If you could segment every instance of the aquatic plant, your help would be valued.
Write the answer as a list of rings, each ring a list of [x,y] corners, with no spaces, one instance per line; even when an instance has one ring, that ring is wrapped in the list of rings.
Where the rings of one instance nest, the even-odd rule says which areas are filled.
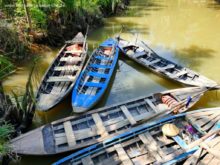
[[[14,131],[14,127],[10,124],[3,121],[0,121],[0,155],[3,156],[10,154],[11,150],[10,146],[8,142],[11,136],[11,135]]]
[[[0,81],[5,77],[14,72],[15,70],[15,66],[10,62],[8,58],[7,58],[2,55],[0,55]]]

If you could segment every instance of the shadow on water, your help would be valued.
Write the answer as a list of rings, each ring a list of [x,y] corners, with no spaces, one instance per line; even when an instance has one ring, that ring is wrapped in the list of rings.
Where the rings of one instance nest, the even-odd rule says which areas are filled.
[[[212,1],[207,4],[207,7],[211,9],[220,10],[220,0],[214,0],[216,1]]]
[[[181,64],[189,68],[192,68],[196,70],[202,65],[203,59],[211,60],[209,59],[215,56],[213,54],[216,52],[212,49],[202,48],[194,45],[190,46],[190,47],[175,51],[176,58],[178,58],[180,64]]]
[[[156,11],[161,10],[167,6],[158,3],[158,1],[152,0],[145,1],[139,0],[138,1],[131,3],[131,5],[127,8],[130,10],[128,10],[123,14],[119,16],[124,17],[137,17],[151,15],[149,14],[153,11]]]

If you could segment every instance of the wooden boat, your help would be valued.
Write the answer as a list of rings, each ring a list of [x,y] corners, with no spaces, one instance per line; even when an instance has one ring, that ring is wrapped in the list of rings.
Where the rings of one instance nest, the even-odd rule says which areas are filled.
[[[126,132],[93,145],[78,151],[60,160],[52,165],[64,165],[68,164],[81,165],[91,164],[89,165],[102,164],[109,164],[113,165],[124,164],[128,165],[139,164],[143,165],[152,164],[174,164],[181,161],[185,159],[196,151],[199,147],[195,147],[191,149],[188,149],[189,144],[197,140],[210,130],[214,128],[217,121],[220,116],[220,108],[211,109],[199,110],[168,117],[146,124],[141,125],[137,127],[133,128]],[[209,127],[209,129],[205,129],[204,127]],[[196,120],[198,122],[193,122]]]
[[[40,84],[37,94],[36,99],[37,105],[37,109],[41,111],[46,111],[53,107],[57,104],[66,96],[70,93],[75,83],[75,82],[81,71],[85,62],[87,53],[88,46],[86,42],[86,38],[84,37],[82,33],[78,33],[73,40],[69,41],[66,42],[66,43],[59,52],[49,68],[46,72]]]
[[[204,88],[194,87],[180,89],[170,90],[149,95],[130,100],[109,106],[97,109],[79,116],[73,116],[58,120],[31,131],[16,138],[11,141],[14,152],[19,154],[36,155],[50,155],[78,149],[100,142],[107,138],[112,137],[122,132],[126,132],[132,127],[170,112],[170,109],[176,109],[163,104],[161,97],[166,96],[171,96],[179,103],[174,105],[181,105],[179,108],[179,112],[183,112],[190,108],[198,101],[205,91]],[[190,95],[192,99],[190,102],[187,101]],[[184,106],[188,103],[188,106]]]
[[[77,81],[72,93],[72,103],[73,111],[77,113],[85,112],[86,111],[93,107],[100,99],[106,90],[112,76],[113,72],[116,67],[117,59],[118,61],[119,50],[117,46],[117,41],[111,38],[102,43],[92,54],[85,67],[80,75],[79,79]]]
[[[204,76],[189,69],[181,66],[164,58],[161,57],[150,48],[149,48],[147,44],[142,41],[138,41],[135,43],[124,40],[119,38],[119,47],[122,52],[131,59],[152,71],[162,76],[170,79],[176,81],[185,85],[196,86],[217,87],[218,84],[214,81],[209,79]]]
[[[201,143],[199,143],[199,149],[185,161],[181,164],[188,165],[207,165],[205,164],[213,165],[211,164],[215,165],[220,164],[220,141],[219,130],[215,131],[218,132],[216,136],[216,134],[212,135],[215,137],[211,137],[212,140],[209,139],[201,140]]]

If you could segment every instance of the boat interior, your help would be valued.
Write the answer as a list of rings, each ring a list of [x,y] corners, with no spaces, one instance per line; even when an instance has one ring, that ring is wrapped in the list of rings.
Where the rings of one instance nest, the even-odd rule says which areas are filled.
[[[99,147],[99,146],[93,150],[90,150],[86,153],[78,156],[71,160],[71,163],[75,164],[80,165],[84,164],[85,160],[93,162],[93,164],[114,164],[112,165],[121,164],[139,164],[143,165],[157,163],[163,163],[168,161],[184,153],[187,149],[187,145],[196,140],[202,136],[191,124],[182,118],[175,119],[167,123],[163,123],[145,131],[143,133],[132,136],[129,138],[124,137],[120,139],[120,143],[118,144],[115,142],[111,142],[111,145],[105,144]],[[175,132],[176,135],[172,137],[166,136],[163,126],[169,123],[172,127],[174,125],[177,128],[174,131],[171,126],[166,130],[169,134]]]
[[[48,94],[61,95],[65,93],[67,89],[68,90],[72,83],[75,79],[78,72],[82,66],[82,61],[84,57],[83,50],[83,43],[75,43],[71,44],[68,44],[60,53],[59,58],[56,59],[52,65],[52,66],[48,72],[47,76],[44,79],[43,85],[42,86],[40,90],[41,93]]]
[[[81,80],[78,88],[78,92],[82,94],[89,95],[95,95],[103,88],[105,83],[108,78],[107,74],[108,75],[111,69],[111,67],[113,60],[114,51],[114,47],[99,47],[94,53],[91,58],[88,65],[86,66],[88,66],[84,72],[81,78]]]

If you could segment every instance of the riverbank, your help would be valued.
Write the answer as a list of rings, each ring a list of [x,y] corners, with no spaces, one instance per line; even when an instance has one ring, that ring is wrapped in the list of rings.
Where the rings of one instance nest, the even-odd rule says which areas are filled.
[[[76,1],[54,2],[51,4],[46,1],[44,3],[28,1],[28,4],[25,0],[23,3],[19,1],[11,2],[2,2],[1,6],[3,6],[2,10],[0,10],[0,23],[1,21],[0,30],[1,35],[0,38],[0,54],[8,57],[16,63],[17,61],[21,61],[25,59],[29,59],[31,55],[38,54],[46,49],[47,50],[51,47],[58,47],[63,45],[64,41],[72,39],[75,34],[80,31],[85,33],[88,25],[91,30],[95,28],[103,25],[103,18],[118,14],[125,10],[127,5],[129,4],[129,0],[118,0],[120,1],[112,0],[98,0],[94,2],[88,3],[83,0],[78,0]]]
[[[37,20],[30,9],[27,8],[21,9],[18,4],[14,11],[16,13],[8,13],[11,11],[7,8],[4,8],[4,10],[0,11],[0,62],[0,102],[2,103],[0,107],[0,121],[6,121],[13,127],[13,131],[7,133],[7,138],[4,139],[3,144],[0,144],[0,163],[3,155],[6,155],[6,159],[2,163],[8,162],[9,158],[10,148],[6,147],[5,151],[1,150],[10,138],[26,131],[32,120],[34,111],[34,96],[33,87],[31,83],[31,79],[32,71],[31,71],[25,90],[21,96],[16,95],[13,88],[12,97],[5,94],[2,85],[3,79],[15,70],[17,64],[23,63],[24,61],[34,59],[35,55],[42,54],[42,52],[51,50],[51,48],[58,47],[63,44],[65,40],[73,39],[71,37],[80,31],[85,32],[88,24],[91,32],[95,28],[103,25],[103,18],[118,14],[124,10],[128,4],[128,0],[112,1],[111,0],[105,2],[114,2],[114,4],[105,4],[101,1],[96,1],[103,4],[97,4],[97,6],[92,6],[88,8],[83,4],[78,4],[81,6],[72,6],[68,3],[59,8],[59,7],[50,8],[50,12],[42,8],[43,4],[38,4],[37,8],[34,12],[39,14]],[[0,122],[0,131],[4,125]],[[22,10],[19,15],[17,10]],[[44,13],[46,17],[41,17]],[[27,14],[21,13],[25,11]],[[46,26],[42,26],[44,22]]]

